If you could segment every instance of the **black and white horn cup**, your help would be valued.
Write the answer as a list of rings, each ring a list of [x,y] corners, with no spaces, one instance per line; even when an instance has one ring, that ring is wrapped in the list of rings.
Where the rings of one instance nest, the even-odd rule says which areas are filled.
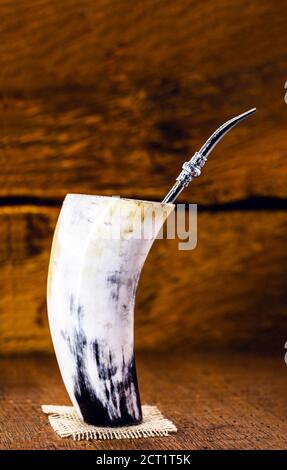
[[[121,426],[141,423],[142,416],[134,353],[134,314],[135,296],[140,274],[148,253],[167,216],[173,211],[175,205],[114,197],[69,194],[65,198],[54,235],[50,260],[47,297],[49,322],[54,347],[62,377],[71,400],[80,418],[87,423],[100,426]]]

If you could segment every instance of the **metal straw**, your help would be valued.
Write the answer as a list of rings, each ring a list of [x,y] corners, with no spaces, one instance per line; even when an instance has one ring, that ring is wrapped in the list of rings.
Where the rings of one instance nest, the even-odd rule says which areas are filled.
[[[194,178],[200,176],[202,168],[207,160],[208,156],[224,135],[232,129],[237,124],[256,112],[256,108],[252,108],[246,112],[235,117],[226,122],[215,131],[209,138],[201,148],[191,159],[183,164],[181,173],[179,175],[176,179],[176,183],[174,185],[162,201],[164,203],[173,203],[185,187],[187,187]]]

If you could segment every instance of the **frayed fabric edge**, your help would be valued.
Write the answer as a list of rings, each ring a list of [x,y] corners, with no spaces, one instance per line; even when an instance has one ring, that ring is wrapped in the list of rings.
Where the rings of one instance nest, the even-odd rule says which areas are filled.
[[[177,429],[173,422],[165,418],[156,406],[143,405],[142,409],[143,415],[143,420],[140,424],[133,426],[115,428],[107,427],[98,427],[84,423],[78,416],[75,410],[72,406],[64,406],[42,405],[42,411],[47,415],[52,428],[62,438],[72,437],[75,441],[86,440],[135,439],[157,437],[167,437],[172,433],[176,433]]]

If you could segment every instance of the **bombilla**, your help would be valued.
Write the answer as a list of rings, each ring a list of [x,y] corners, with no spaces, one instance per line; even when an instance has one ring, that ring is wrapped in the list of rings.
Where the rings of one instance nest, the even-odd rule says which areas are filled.
[[[213,149],[223,137],[227,133],[240,122],[256,112],[256,108],[252,108],[246,112],[235,117],[226,122],[222,125],[212,134],[199,151],[195,153],[191,159],[183,164],[181,174],[176,178],[176,182],[161,203],[173,203],[185,187],[187,187],[194,178],[200,176],[202,168],[207,160],[207,158]]]

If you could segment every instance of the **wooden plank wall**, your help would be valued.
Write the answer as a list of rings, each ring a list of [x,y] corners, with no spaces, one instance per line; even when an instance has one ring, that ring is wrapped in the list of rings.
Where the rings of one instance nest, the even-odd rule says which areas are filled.
[[[231,132],[215,150],[202,176],[182,196],[182,201],[200,204],[198,246],[193,252],[179,252],[175,241],[157,242],[146,264],[140,286],[137,306],[136,331],[138,348],[156,349],[189,343],[198,348],[250,348],[265,351],[283,350],[286,318],[287,225],[286,212],[287,184],[287,106],[284,101],[286,74],[286,33],[287,2],[229,0],[147,0],[143,2],[93,0],[24,0],[20,2],[1,0],[0,137],[0,354],[51,350],[46,314],[45,283],[51,238],[62,199],[67,192],[93,193],[160,200],[170,187],[183,162],[220,123],[253,106],[258,106],[258,114]]]

